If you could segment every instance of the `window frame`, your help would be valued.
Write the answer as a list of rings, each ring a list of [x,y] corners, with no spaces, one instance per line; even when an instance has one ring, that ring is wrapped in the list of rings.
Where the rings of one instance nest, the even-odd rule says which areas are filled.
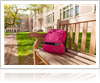
[[[74,4],[70,4],[65,7],[63,7],[63,19],[67,19],[72,18],[74,17]],[[71,17],[71,9],[73,9],[73,16]],[[61,15],[61,11],[60,9],[60,13]],[[67,15],[67,11],[69,11],[68,13]],[[64,17],[64,13],[65,11],[65,15]],[[72,7],[70,6],[73,5]],[[68,17],[68,15],[69,15],[69,16]]]
[[[52,14],[48,14],[50,15],[47,15],[47,23],[51,23],[52,21]]]
[[[25,21],[25,19],[22,19],[22,23],[26,22]]]
[[[76,10],[77,12],[76,8],[77,6],[78,8],[79,4],[75,4],[75,16],[80,16],[78,15],[80,14],[76,15]]]

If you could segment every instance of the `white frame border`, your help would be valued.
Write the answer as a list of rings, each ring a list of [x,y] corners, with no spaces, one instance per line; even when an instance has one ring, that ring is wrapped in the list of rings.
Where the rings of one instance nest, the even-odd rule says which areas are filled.
[[[4,38],[4,27],[3,29],[4,25],[4,4],[18,4],[23,3],[23,1],[1,1],[1,28],[2,26],[1,31],[1,68],[99,68],[99,1],[72,1],[74,2],[70,1],[24,1],[24,5],[25,4],[33,4],[31,3],[38,4],[45,4],[43,3],[48,4],[48,3],[51,4],[62,4],[66,3],[69,4],[67,3],[72,4],[82,4],[80,3],[85,4],[96,4],[96,9],[97,7],[96,12],[96,26],[97,24],[96,29],[96,65],[55,65],[57,66],[53,65],[4,65],[4,55],[3,57],[4,53],[4,40],[3,42]]]

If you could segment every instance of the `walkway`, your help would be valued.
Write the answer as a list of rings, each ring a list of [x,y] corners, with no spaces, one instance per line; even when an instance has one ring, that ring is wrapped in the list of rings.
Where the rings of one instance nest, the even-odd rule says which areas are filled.
[[[5,54],[5,60],[4,64],[7,65],[19,65],[18,54],[18,52],[17,47],[18,49],[17,42],[16,33],[6,36],[4,40],[5,40],[4,43],[5,48],[4,46],[4,54],[5,52],[4,56]]]

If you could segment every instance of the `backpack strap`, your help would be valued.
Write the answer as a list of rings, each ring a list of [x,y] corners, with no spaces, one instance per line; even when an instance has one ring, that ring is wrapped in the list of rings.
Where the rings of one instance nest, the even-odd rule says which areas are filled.
[[[65,52],[69,52],[68,51],[63,41],[62,41],[65,47]]]
[[[67,48],[65,48],[65,52],[68,52]]]

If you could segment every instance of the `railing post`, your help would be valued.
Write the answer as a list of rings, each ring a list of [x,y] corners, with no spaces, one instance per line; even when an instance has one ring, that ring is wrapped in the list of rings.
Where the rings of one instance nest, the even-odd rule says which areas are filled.
[[[61,20],[62,19],[58,19],[57,22],[57,29],[60,30],[61,26],[60,24]]]

